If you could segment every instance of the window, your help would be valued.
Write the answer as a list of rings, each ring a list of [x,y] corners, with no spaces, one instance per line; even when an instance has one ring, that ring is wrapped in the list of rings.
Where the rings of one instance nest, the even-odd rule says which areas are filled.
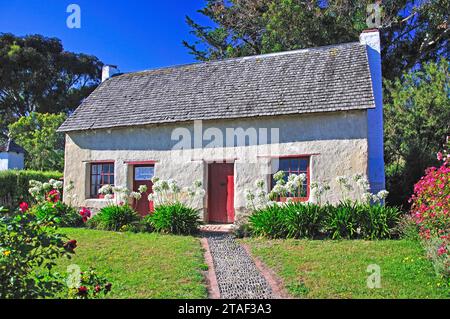
[[[300,200],[306,201],[309,199],[310,185],[309,167],[310,163],[310,157],[293,157],[279,158],[278,167],[275,172],[283,171],[285,174],[285,181],[288,182],[289,175],[293,174],[297,175],[304,174],[306,175],[306,180],[304,181],[302,189],[299,189],[299,192],[294,194],[287,194],[287,197]],[[272,188],[275,186],[276,182],[272,176]]]
[[[91,198],[98,198],[99,196],[98,192],[101,187],[105,185],[114,185],[114,163],[91,163],[90,184],[90,194]]]

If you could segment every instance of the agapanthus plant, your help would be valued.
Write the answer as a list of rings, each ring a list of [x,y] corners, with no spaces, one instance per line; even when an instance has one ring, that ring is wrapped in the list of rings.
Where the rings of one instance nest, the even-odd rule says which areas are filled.
[[[153,202],[155,206],[176,204],[177,203],[181,203],[185,205],[190,207],[194,207],[197,201],[205,196],[205,191],[202,187],[202,181],[194,181],[192,185],[188,187],[181,188],[175,180],[171,179],[167,180],[163,180],[157,177],[152,178],[153,185],[152,190],[154,192],[148,195],[148,199]]]

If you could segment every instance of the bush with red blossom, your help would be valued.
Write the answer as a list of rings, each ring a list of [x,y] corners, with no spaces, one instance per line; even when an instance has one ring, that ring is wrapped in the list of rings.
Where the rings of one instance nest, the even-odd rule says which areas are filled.
[[[80,214],[84,223],[86,223],[88,220],[92,215],[90,210],[86,208],[82,208],[80,211]]]
[[[411,212],[413,218],[419,227],[421,237],[424,241],[428,252],[428,256],[432,259],[439,272],[445,276],[450,276],[450,156],[447,150],[437,154],[437,158],[443,162],[439,168],[433,167],[426,170],[426,175],[414,186],[414,193],[410,201],[412,205]],[[447,146],[450,146],[449,142]]]
[[[54,189],[55,190],[51,190],[47,195],[47,201],[50,202],[56,203],[56,202],[60,201],[60,192],[58,190]]]
[[[88,271],[80,273],[79,281],[75,287],[69,289],[69,298],[74,299],[94,299],[103,298],[111,291],[112,285],[107,279],[96,273],[95,269],[91,268]]]

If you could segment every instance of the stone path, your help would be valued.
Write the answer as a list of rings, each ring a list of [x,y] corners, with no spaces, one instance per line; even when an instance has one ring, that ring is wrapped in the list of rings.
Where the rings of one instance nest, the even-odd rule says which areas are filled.
[[[214,264],[217,282],[220,292],[221,299],[272,299],[276,297],[267,281],[259,271],[252,259],[243,247],[237,243],[232,235],[224,233],[205,233]]]

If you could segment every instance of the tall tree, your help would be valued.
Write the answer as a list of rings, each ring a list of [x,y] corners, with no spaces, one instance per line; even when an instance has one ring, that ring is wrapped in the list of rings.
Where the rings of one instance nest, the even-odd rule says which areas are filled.
[[[439,164],[436,157],[437,152],[442,148],[446,138],[450,133],[450,83],[449,62],[443,59],[438,63],[426,63],[422,69],[407,73],[403,77],[393,81],[386,81],[385,86],[391,97],[391,101],[385,104],[385,128],[386,166],[388,188],[391,193],[388,201],[396,205],[407,204],[408,197],[412,194],[413,186],[423,175],[426,168]]]
[[[74,110],[86,96],[90,94],[100,82],[102,64],[96,57],[64,51],[60,40],[53,38],[47,38],[40,35],[32,35],[20,37],[9,34],[0,34],[0,134],[6,134],[8,124],[12,123],[22,116],[26,116],[32,112],[53,113],[68,113]]]
[[[22,117],[12,124],[9,125],[9,132],[11,137],[16,143],[20,145],[26,150],[25,165],[27,169],[46,171],[62,171],[64,167],[64,144],[65,137],[63,133],[57,133],[56,130],[62,124],[66,118],[65,113],[55,114],[48,114],[32,112],[27,116]]]
[[[220,0],[206,0],[206,6],[198,12],[212,20],[212,26],[202,26],[189,17],[185,19],[198,39],[195,43],[182,42],[197,59],[204,61],[304,48],[353,41],[357,41],[362,30],[366,29],[367,5],[373,4],[374,0]],[[450,7],[448,0],[384,0],[383,5],[383,19],[380,28],[382,40],[383,70],[385,78],[392,80],[406,70],[410,70],[419,64],[429,61],[436,61],[439,56],[449,57],[449,40],[450,32],[448,18]]]

